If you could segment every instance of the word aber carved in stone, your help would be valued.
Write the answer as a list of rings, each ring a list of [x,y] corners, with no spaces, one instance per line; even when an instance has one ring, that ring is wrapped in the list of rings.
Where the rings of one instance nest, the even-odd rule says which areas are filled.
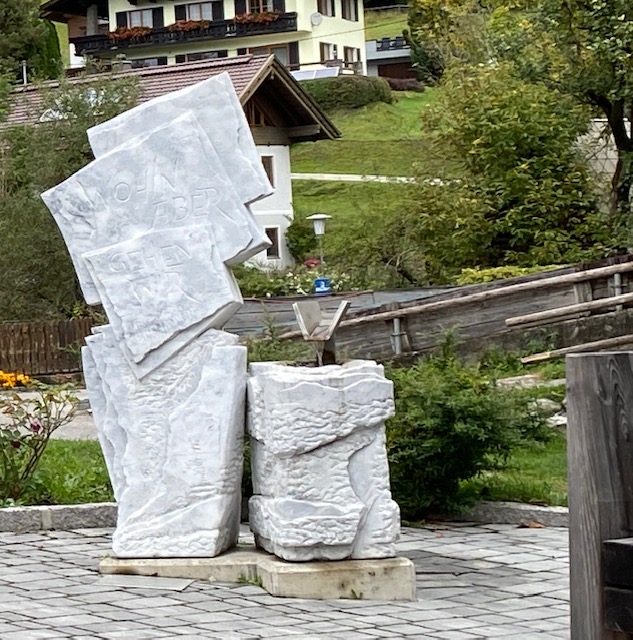
[[[102,303],[111,324],[96,328],[83,350],[84,372],[97,428],[118,505],[118,522],[112,545],[120,557],[214,557],[237,542],[240,512],[246,372],[246,348],[237,344],[237,336],[218,330],[243,302],[239,289],[227,265],[246,260],[270,244],[246,204],[272,192],[230,80],[226,74],[142,105],[88,132],[97,159],[70,178],[42,195],[59,225],[70,252],[87,303]]]
[[[250,524],[259,546],[284,559],[294,561],[381,558],[395,556],[395,543],[400,526],[398,505],[391,499],[385,443],[384,423],[394,412],[392,383],[384,378],[383,367],[373,362],[353,361],[341,366],[335,365],[316,368],[286,366],[276,363],[253,363],[248,384],[248,428],[251,439],[254,496],[249,501]]]

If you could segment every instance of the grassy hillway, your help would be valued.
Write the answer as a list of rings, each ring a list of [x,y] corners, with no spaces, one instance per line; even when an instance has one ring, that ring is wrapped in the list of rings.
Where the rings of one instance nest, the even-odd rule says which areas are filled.
[[[403,177],[418,175],[434,178],[450,164],[450,159],[435,155],[422,137],[425,110],[437,100],[437,89],[427,89],[424,93],[394,92],[396,100],[393,104],[377,103],[355,110],[335,112],[329,115],[343,135],[340,140],[302,143],[291,147],[292,169],[294,173],[333,173]],[[354,183],[296,180],[293,183],[293,197],[296,216],[306,216],[317,211],[339,217],[369,210],[383,204],[392,205],[405,197],[409,189],[406,184],[380,184],[368,182]]]

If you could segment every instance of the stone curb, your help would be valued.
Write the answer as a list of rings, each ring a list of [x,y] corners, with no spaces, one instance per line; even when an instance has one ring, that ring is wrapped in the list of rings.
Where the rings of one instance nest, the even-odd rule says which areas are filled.
[[[11,532],[20,533],[53,530],[66,530],[96,528],[114,528],[116,524],[117,511],[115,503],[94,503],[90,504],[0,508],[0,532]],[[549,507],[509,502],[483,502],[454,519],[482,524],[506,524],[517,525],[535,522],[547,527],[568,527],[569,513],[566,507]]]
[[[20,533],[53,530],[66,530],[90,528],[110,528],[116,526],[117,509],[115,503],[91,503],[93,504],[62,505],[0,508],[0,532],[13,532]]]
[[[547,527],[558,527],[569,528],[569,511],[567,507],[549,507],[513,502],[480,502],[470,510],[460,515],[458,519],[483,524],[507,524],[516,525],[534,523]]]

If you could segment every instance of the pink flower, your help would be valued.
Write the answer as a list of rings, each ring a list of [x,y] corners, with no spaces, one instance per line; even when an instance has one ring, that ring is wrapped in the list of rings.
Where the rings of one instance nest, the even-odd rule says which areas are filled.
[[[35,433],[39,433],[41,429],[41,425],[37,422],[34,422],[30,423],[30,429]]]

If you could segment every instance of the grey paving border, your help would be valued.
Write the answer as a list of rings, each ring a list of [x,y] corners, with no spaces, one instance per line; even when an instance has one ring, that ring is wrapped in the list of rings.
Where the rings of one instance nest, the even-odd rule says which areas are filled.
[[[115,503],[93,503],[91,504],[40,506],[26,507],[12,507],[0,509],[0,532],[34,532],[46,530],[68,530],[90,528],[107,528],[116,526],[116,517],[117,511]]]
[[[110,528],[116,526],[116,503],[93,503],[91,504],[0,508],[0,532],[15,532],[19,533],[52,530],[66,530],[94,528]],[[483,524],[527,524],[536,522],[546,527],[568,527],[568,509],[563,507],[549,507],[509,502],[481,502],[469,511],[462,514],[456,519]]]
[[[511,502],[481,502],[465,513],[460,515],[460,519],[483,524],[521,524],[538,523],[546,527],[562,527],[567,528],[569,524],[569,510],[565,507],[551,507]]]

